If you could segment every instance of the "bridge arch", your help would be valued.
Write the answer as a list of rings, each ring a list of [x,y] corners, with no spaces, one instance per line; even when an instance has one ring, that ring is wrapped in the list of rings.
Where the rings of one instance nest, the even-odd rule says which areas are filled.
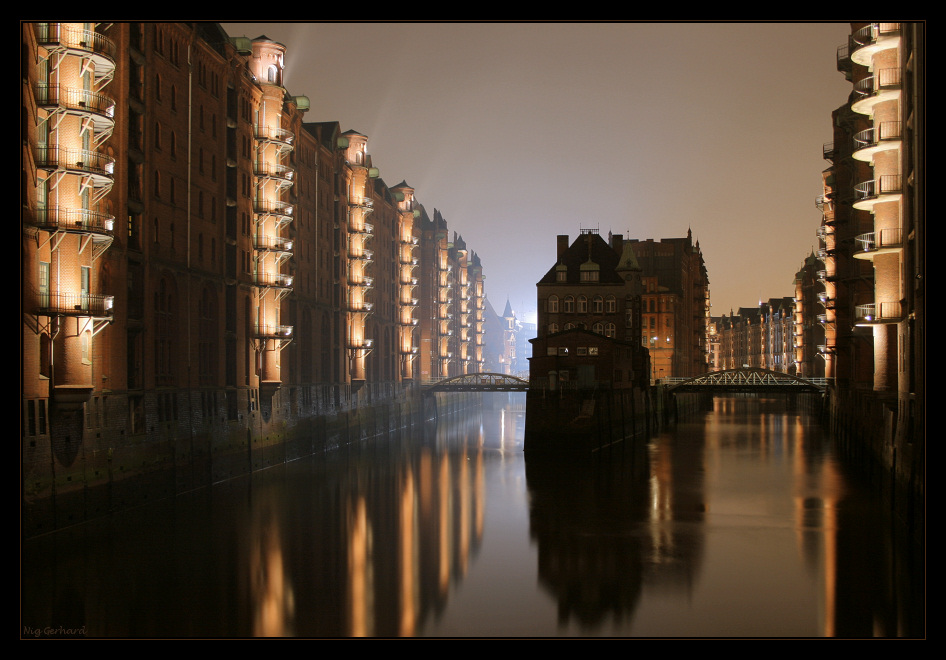
[[[669,393],[686,392],[804,392],[812,392],[823,393],[827,386],[826,379],[810,379],[790,374],[759,368],[742,367],[735,369],[707,373],[691,378],[662,379],[662,383],[669,384]]]
[[[506,374],[488,373],[477,373],[465,374],[448,378],[429,385],[424,388],[424,393],[470,391],[491,392],[510,392],[514,391],[523,392],[528,390],[529,382],[520,378]]]

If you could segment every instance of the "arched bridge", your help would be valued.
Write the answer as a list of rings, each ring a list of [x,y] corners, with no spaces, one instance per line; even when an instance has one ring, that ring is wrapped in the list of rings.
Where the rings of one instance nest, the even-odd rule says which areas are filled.
[[[754,393],[777,392],[808,392],[823,393],[827,385],[827,378],[808,379],[784,373],[757,368],[740,368],[736,369],[708,373],[692,378],[663,378],[660,383],[670,385],[669,391],[673,393],[682,392],[723,392],[730,393],[737,392]]]
[[[423,388],[424,393],[469,391],[492,392],[526,392],[529,386],[528,381],[509,375],[494,373],[472,373],[448,378],[428,385]]]

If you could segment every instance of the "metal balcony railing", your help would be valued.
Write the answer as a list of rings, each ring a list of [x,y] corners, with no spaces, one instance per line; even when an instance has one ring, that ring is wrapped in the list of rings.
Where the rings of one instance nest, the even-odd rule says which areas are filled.
[[[36,226],[48,231],[61,230],[72,232],[85,232],[103,234],[112,236],[114,228],[114,217],[107,214],[89,210],[57,206],[38,208],[36,216]]]
[[[275,142],[290,146],[294,139],[294,135],[291,130],[278,127],[254,125],[254,136],[257,140]]]
[[[852,52],[853,51],[875,43],[882,37],[893,36],[900,32],[900,23],[889,23],[873,23],[862,28],[853,33],[850,39]]]
[[[114,159],[107,155],[96,151],[54,146],[37,146],[37,166],[44,169],[53,168],[85,172],[111,178],[114,172]]]
[[[288,325],[268,324],[256,324],[254,328],[254,336],[260,338],[288,338],[292,336],[293,330],[293,326]]]
[[[898,322],[901,318],[901,306],[899,301],[894,302],[885,302],[856,305],[854,315],[856,323],[874,324],[875,323],[893,323]]]
[[[293,280],[292,276],[279,273],[273,273],[259,272],[254,274],[254,283],[258,285],[263,286],[282,288],[290,288]]]
[[[855,237],[855,241],[858,251],[865,252],[869,252],[889,248],[898,248],[902,246],[902,231],[900,227],[883,229],[879,232],[872,232],[859,235]]]
[[[58,46],[87,51],[113,59],[116,53],[116,47],[113,41],[104,35],[96,32],[58,23],[35,23],[35,31],[38,43],[44,46]]]
[[[284,223],[291,222],[294,210],[294,206],[291,203],[279,200],[259,199],[254,199],[254,212],[259,215],[269,215],[276,216],[280,219],[280,223]]]
[[[892,89],[898,89],[901,85],[901,70],[896,67],[891,67],[876,71],[873,75],[866,76],[854,84],[854,91],[856,95],[863,97],[871,96],[885,90]]]
[[[38,83],[36,93],[37,104],[43,106],[58,106],[62,108],[75,111],[95,113],[110,118],[114,117],[115,102],[111,97],[104,93],[46,83]]]
[[[871,180],[859,183],[854,186],[855,197],[855,201],[862,201],[876,198],[882,195],[898,194],[902,192],[900,175],[883,175],[878,179]]]
[[[258,235],[254,237],[254,248],[261,251],[291,252],[293,247],[293,240],[285,237],[265,235]]]
[[[77,316],[109,317],[113,315],[114,296],[110,295],[94,294],[79,292],[38,292],[37,297],[38,312],[42,314],[51,314]]]
[[[283,164],[263,161],[254,163],[254,176],[270,178],[286,181],[292,181],[294,174],[294,168]]]
[[[853,138],[856,150],[876,146],[885,141],[898,141],[902,139],[901,121],[886,121],[880,123],[879,126],[866,129],[855,134]]]

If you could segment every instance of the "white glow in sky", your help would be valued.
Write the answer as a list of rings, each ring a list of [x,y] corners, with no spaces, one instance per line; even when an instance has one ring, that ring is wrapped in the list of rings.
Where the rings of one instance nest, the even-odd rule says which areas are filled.
[[[230,36],[266,36],[287,45],[287,89],[312,101],[305,121],[333,121],[369,136],[368,150],[388,186],[406,180],[431,215],[435,207],[483,261],[487,296],[498,311],[508,298],[521,318],[535,312],[536,283],[555,261],[556,234],[577,235],[582,227],[639,239],[683,237],[689,228],[699,242],[707,265],[714,316],[773,297],[792,296],[794,275],[817,243],[815,232],[822,219],[814,201],[821,192],[822,145],[832,139],[831,112],[845,102],[851,86],[836,69],[836,53],[849,34],[848,23],[265,23],[223,23]]]

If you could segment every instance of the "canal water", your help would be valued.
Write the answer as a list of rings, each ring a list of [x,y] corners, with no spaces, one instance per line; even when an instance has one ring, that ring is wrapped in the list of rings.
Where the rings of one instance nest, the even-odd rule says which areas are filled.
[[[488,395],[482,411],[451,414],[413,435],[377,438],[21,543],[22,637],[206,638],[267,636],[329,637],[820,637],[925,636],[923,550],[901,531],[867,481],[845,465],[818,424],[801,411],[787,411],[782,401],[750,398],[714,399],[713,407],[633,445],[624,444],[584,461],[537,461],[523,457],[524,395]]]

